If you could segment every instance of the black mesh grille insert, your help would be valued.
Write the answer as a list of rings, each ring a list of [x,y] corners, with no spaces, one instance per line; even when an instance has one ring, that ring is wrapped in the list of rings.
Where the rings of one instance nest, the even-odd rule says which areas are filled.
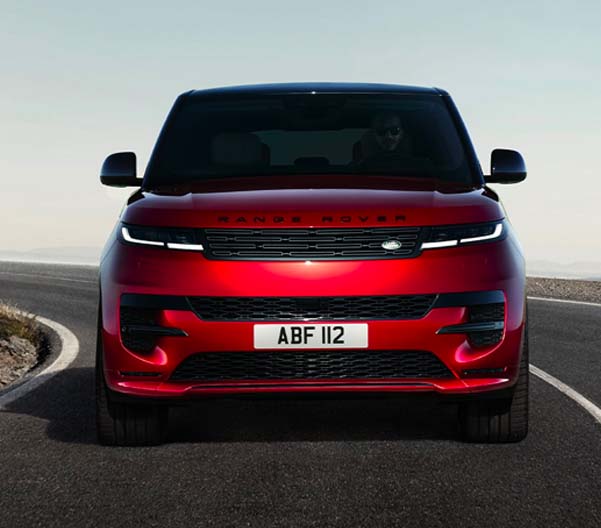
[[[500,321],[504,321],[504,303],[492,303],[490,304],[474,305],[469,307],[469,318],[470,322],[481,322]]]
[[[405,296],[334,297],[189,297],[188,299],[196,314],[203,320],[224,321],[276,321],[299,320],[367,320],[389,319],[394,320],[421,318],[430,310],[435,300],[436,295],[409,295]]]
[[[500,342],[502,338],[503,332],[502,330],[492,330],[494,331],[480,332],[475,332],[468,334],[469,341],[472,346],[477,347],[482,347],[494,345]]]
[[[200,234],[205,248],[204,254],[208,259],[227,260],[325,260],[348,259],[378,259],[407,258],[415,256],[418,252],[421,227],[384,227],[382,228],[305,228],[283,229],[278,228],[264,229],[203,229]],[[385,250],[381,243],[393,240],[400,243],[400,248]]]
[[[124,346],[132,351],[143,352],[151,351],[154,347],[156,343],[156,337],[151,335],[147,335],[136,333],[124,333],[123,328],[129,325],[155,325],[155,311],[150,309],[121,306],[120,311],[121,338]]]
[[[505,309],[504,303],[492,303],[490,304],[475,305],[469,307],[469,318],[470,322],[483,322],[504,321]],[[493,330],[482,332],[473,332],[468,334],[468,338],[471,345],[475,347],[482,347],[495,345],[501,341],[503,334],[503,330]]]
[[[184,360],[172,374],[171,379],[177,381],[218,382],[246,380],[307,380],[378,379],[453,378],[452,373],[433,353],[424,351],[388,351],[370,350],[333,351],[321,350],[315,351],[242,352],[215,352],[195,354]]]

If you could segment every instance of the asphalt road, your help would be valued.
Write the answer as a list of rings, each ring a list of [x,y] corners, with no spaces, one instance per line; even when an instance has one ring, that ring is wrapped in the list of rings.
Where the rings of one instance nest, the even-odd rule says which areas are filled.
[[[601,427],[580,406],[536,377],[531,378],[531,432],[523,443],[493,446],[460,443],[453,406],[405,407],[390,401],[305,402],[275,401],[210,403],[172,413],[168,445],[152,448],[104,448],[95,444],[93,378],[97,286],[95,268],[0,263],[0,299],[66,325],[79,339],[81,352],[71,367],[0,413],[0,527],[37,526],[237,526],[370,526],[529,526],[601,526]],[[601,308],[530,301],[532,363],[573,387],[596,404],[601,406]]]

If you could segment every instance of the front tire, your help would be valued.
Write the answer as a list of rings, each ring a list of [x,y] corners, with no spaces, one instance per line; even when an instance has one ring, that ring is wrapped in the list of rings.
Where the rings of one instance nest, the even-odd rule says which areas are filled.
[[[96,417],[97,437],[100,444],[115,446],[142,446],[157,445],[163,442],[165,437],[167,417],[167,409],[156,405],[127,403],[111,401],[111,393],[106,384],[103,365],[103,357],[101,313],[99,308],[98,323],[95,373],[96,397]]]
[[[526,438],[528,431],[529,403],[529,361],[528,338],[528,324],[526,320],[518,378],[511,398],[502,400],[484,399],[462,404],[459,410],[459,414],[462,436],[465,441],[485,443],[503,443],[518,442]]]

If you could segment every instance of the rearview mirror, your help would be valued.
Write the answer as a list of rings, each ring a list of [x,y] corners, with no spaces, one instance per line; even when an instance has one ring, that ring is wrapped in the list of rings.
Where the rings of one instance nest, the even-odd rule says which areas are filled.
[[[527,173],[525,163],[523,158],[519,152],[513,150],[501,149],[494,149],[491,155],[491,174],[485,177],[485,183],[495,183],[508,184],[522,182],[526,177]]]
[[[120,152],[109,155],[105,160],[101,168],[100,175],[100,179],[102,184],[115,187],[141,186],[142,178],[137,178],[136,173],[136,155],[132,152]]]

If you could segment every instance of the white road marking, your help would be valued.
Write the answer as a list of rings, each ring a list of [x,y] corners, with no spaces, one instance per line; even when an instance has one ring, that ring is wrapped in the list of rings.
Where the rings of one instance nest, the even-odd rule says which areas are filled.
[[[531,364],[529,368],[530,372],[549,384],[576,402],[595,418],[595,419],[601,425],[601,408],[597,407],[595,404],[579,393],[561,381],[535,366]]]
[[[578,304],[582,305],[591,306],[601,307],[601,303],[587,302],[583,301],[569,300],[553,298],[540,297],[534,296],[528,296],[527,298],[532,300],[539,301],[544,301],[560,303],[574,304]]]
[[[59,336],[61,343],[61,349],[55,360],[49,365],[19,385],[0,396],[0,410],[7,410],[7,406],[38,387],[69,366],[77,356],[79,351],[79,342],[76,336],[66,327],[52,320],[42,317],[37,316],[36,321],[54,330]]]
[[[530,372],[555,388],[576,402],[590,414],[594,417],[597,422],[601,425],[601,409],[588,399],[563,382],[532,364],[529,367]],[[543,301],[583,305],[601,307],[601,304],[597,303],[549,298],[529,296],[528,299],[539,301]]]
[[[37,278],[52,279],[62,281],[82,283],[97,284],[97,281],[93,281],[82,279],[74,279],[55,276],[51,275],[37,274],[33,274],[17,272],[7,271],[0,271],[0,274],[20,276],[27,277]]]

